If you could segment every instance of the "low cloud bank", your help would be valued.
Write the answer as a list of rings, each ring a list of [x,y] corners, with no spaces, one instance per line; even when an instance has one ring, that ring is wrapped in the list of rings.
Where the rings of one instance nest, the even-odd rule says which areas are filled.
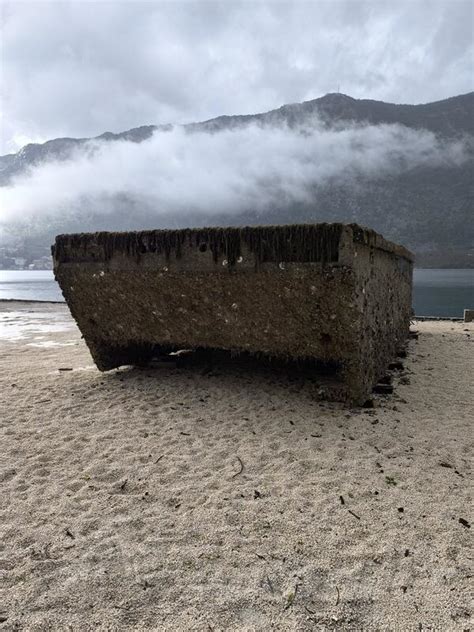
[[[165,215],[183,219],[188,215],[233,214],[248,211],[262,212],[294,203],[309,203],[317,193],[318,187],[337,184],[349,185],[399,174],[416,168],[460,165],[467,159],[468,149],[464,141],[442,141],[429,131],[410,129],[399,125],[357,126],[330,130],[315,119],[311,125],[297,128],[248,126],[214,133],[188,132],[179,126],[168,132],[157,132],[152,138],[139,144],[126,141],[90,143],[64,162],[52,162],[38,166],[0,190],[0,229],[19,222],[34,225],[84,216],[110,216],[112,225],[117,196],[125,196],[154,216],[158,227],[160,217]]]

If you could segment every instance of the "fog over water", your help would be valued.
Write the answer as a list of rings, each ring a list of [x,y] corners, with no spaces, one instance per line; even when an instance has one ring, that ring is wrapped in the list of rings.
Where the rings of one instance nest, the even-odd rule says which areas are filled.
[[[462,140],[441,140],[428,130],[415,130],[399,125],[358,126],[352,125],[329,129],[316,117],[296,128],[252,125],[213,133],[188,131],[179,126],[167,132],[157,132],[149,139],[139,144],[127,141],[89,143],[64,162],[50,162],[31,169],[1,190],[0,227],[16,222],[46,222],[76,216],[113,215],[117,208],[117,196],[126,195],[158,220],[163,215],[183,216],[206,214],[231,214],[249,210],[261,212],[283,204],[308,203],[318,195],[318,188],[334,183],[355,186],[360,182],[399,174],[418,167],[462,164],[467,158],[467,144]]]

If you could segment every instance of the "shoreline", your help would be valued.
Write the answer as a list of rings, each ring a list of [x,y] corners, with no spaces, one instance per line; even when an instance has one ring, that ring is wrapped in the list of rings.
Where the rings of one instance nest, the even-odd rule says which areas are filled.
[[[44,300],[32,299],[28,299],[6,298],[0,298],[0,303],[28,303],[49,304],[49,303],[53,304],[66,305],[66,300],[60,301]]]

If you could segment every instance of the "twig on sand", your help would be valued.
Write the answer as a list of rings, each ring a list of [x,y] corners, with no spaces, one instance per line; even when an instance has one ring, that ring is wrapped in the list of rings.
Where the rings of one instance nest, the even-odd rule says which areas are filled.
[[[359,520],[361,519],[356,513],[349,509],[349,513]]]
[[[274,592],[274,589],[271,581],[268,575],[267,574],[266,578],[270,591],[273,595]]]
[[[155,462],[156,465],[165,455],[164,454],[159,457],[158,458]]]
[[[336,601],[335,606],[339,606],[338,605],[340,601],[340,592],[338,586],[336,586],[337,596],[337,597]]]
[[[244,465],[240,457],[236,456],[236,457],[239,462],[240,466],[240,470],[233,475],[232,478],[234,478],[242,473],[244,469]]]

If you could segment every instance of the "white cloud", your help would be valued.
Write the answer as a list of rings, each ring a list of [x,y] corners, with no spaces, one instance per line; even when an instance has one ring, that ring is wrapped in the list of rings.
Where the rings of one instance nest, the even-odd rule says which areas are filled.
[[[442,141],[429,131],[413,130],[399,125],[357,126],[340,129],[327,129],[317,119],[303,128],[249,126],[212,134],[203,132],[190,133],[179,127],[169,132],[160,132],[140,144],[124,141],[109,143],[91,143],[85,151],[78,152],[68,161],[43,164],[2,189],[2,207],[0,211],[0,223],[5,225],[20,218],[25,221],[39,222],[54,215],[81,213],[107,214],[116,212],[115,196],[125,194],[135,200],[159,219],[160,215],[175,215],[236,213],[245,210],[263,211],[282,202],[308,202],[314,194],[314,188],[331,183],[350,183],[390,176],[418,167],[462,164],[466,156],[464,144],[460,141]]]

